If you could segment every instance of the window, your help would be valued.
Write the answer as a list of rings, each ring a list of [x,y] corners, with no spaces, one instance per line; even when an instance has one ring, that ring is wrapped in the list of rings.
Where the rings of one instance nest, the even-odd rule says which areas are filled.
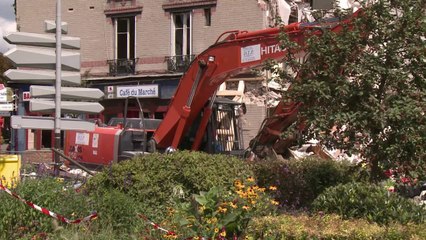
[[[172,30],[173,28],[172,37],[172,53],[176,56],[186,56],[192,54],[192,48],[191,44],[192,44],[191,38],[192,34],[192,28],[191,24],[192,18],[191,12],[183,12],[179,13],[172,13]]]
[[[42,130],[41,133],[41,148],[51,148],[53,146],[52,143],[52,130]]]
[[[116,44],[116,49],[115,53],[116,59],[133,59],[135,55],[135,18],[133,15],[132,17],[122,18],[115,18]]]
[[[136,70],[136,64],[138,59],[135,56],[135,30],[135,22],[136,16],[130,16],[128,17],[118,17],[114,18],[115,37],[114,48],[114,59],[108,60],[109,68],[109,73],[111,76],[122,75],[135,74]]]
[[[209,8],[205,8],[207,9],[204,9],[205,22],[205,26],[211,26],[211,9]]]

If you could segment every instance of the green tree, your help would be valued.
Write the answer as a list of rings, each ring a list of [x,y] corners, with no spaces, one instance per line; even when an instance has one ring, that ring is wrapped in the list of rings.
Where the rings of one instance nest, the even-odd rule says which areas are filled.
[[[12,62],[11,64],[10,60],[3,56],[4,55],[0,53],[0,83],[5,83],[6,81],[6,79],[3,75],[4,72],[9,69],[13,67]]]
[[[425,0],[406,0],[402,1],[386,0],[376,0],[373,4],[365,5],[359,17],[352,21],[353,25],[344,27],[343,31],[337,33],[325,30],[321,36],[312,36],[307,39],[304,48],[309,54],[304,62],[300,63],[295,54],[290,54],[286,60],[287,68],[278,72],[283,81],[292,83],[291,91],[286,92],[283,101],[292,101],[303,102],[298,121],[308,123],[304,135],[304,139],[317,138],[324,146],[346,150],[348,154],[359,153],[369,166],[372,180],[378,180],[383,170],[391,167],[400,169],[414,177],[418,177],[416,173],[424,172],[426,160],[426,79],[426,37]],[[282,39],[282,47],[299,51],[301,47],[294,44],[283,34]],[[289,72],[298,72],[296,76]],[[340,9],[335,13],[342,14]]]

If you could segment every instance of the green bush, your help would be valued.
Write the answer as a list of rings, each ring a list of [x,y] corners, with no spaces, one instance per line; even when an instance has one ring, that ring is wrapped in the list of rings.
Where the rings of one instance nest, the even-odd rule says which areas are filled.
[[[91,212],[88,208],[86,198],[80,194],[78,194],[71,188],[64,188],[64,183],[58,181],[52,178],[46,178],[34,180],[29,179],[20,183],[13,191],[24,199],[51,211],[69,218],[73,216],[82,217],[89,215]],[[0,191],[0,200],[1,204],[0,211],[0,239],[16,239],[40,232],[51,232],[55,230],[54,219],[28,206],[24,203],[4,192]]]
[[[278,201],[285,204],[283,207],[290,208],[298,208],[309,207],[313,200],[328,187],[342,183],[346,183],[352,181],[354,177],[352,174],[355,167],[346,161],[338,161],[323,159],[316,157],[308,157],[303,159],[277,160],[255,162],[253,165],[254,172],[260,186],[277,186],[278,190],[275,197]]]
[[[52,233],[52,239],[79,239],[137,239],[141,232],[151,228],[147,228],[148,226],[146,222],[138,217],[141,207],[140,203],[128,195],[115,189],[111,189],[101,194],[99,192],[95,192],[86,197],[90,208],[96,210],[98,214],[98,219],[83,224],[73,225],[67,225],[60,229]]]
[[[140,212],[141,206],[137,201],[124,193],[114,189],[111,189],[108,193],[100,195],[91,195],[89,199],[90,199],[94,209],[98,212],[98,216],[97,223],[102,225],[102,229],[106,226],[112,229],[117,233],[122,233],[137,232],[139,231],[143,221],[137,217],[138,212]]]
[[[173,197],[188,197],[192,194],[208,190],[214,186],[219,187],[232,185],[234,180],[240,178],[246,178],[252,174],[247,165],[238,158],[227,155],[212,155],[200,152],[181,151],[170,154],[150,154],[117,164],[90,179],[87,186],[88,192],[106,192],[113,188],[121,191],[125,193],[139,201],[142,207],[142,213],[154,220],[161,220],[166,212],[169,205]]]
[[[399,240],[406,239],[425,239],[426,235],[426,225],[407,225],[393,224],[389,226],[382,226],[360,219],[344,220],[336,215],[317,215],[313,216],[301,215],[296,216],[290,215],[280,215],[275,217],[266,217],[256,218],[251,221],[245,232],[245,239],[252,240],[266,239],[270,240],[277,239],[290,239],[294,240],[305,239],[342,239],[354,240],[375,239]]]
[[[404,224],[411,222],[418,223],[423,223],[426,218],[426,212],[424,207],[417,205],[409,199],[401,197],[395,193],[388,192],[385,187],[364,183],[348,183],[329,188],[325,191],[314,201],[312,206],[314,211],[322,211],[326,213],[335,213],[345,218],[363,218],[381,224],[388,224],[392,222],[396,222]]]
[[[132,239],[128,236],[138,235],[147,226],[145,222],[138,217],[137,214],[141,208],[139,202],[127,195],[116,190],[112,190],[106,191],[102,194],[94,193],[89,196],[75,191],[70,184],[56,180],[52,178],[42,178],[40,179],[28,179],[20,183],[12,191],[24,199],[53,212],[61,215],[71,220],[82,218],[90,214],[95,210],[98,214],[98,218],[89,222],[86,222],[75,225],[63,223],[28,206],[24,203],[4,192],[0,192],[0,200],[2,207],[0,209],[0,239],[30,239],[38,234],[53,236],[53,239],[61,239],[69,234],[78,232],[83,233],[78,235],[91,234],[99,237],[94,239]],[[105,232],[110,232],[110,234],[105,234]]]

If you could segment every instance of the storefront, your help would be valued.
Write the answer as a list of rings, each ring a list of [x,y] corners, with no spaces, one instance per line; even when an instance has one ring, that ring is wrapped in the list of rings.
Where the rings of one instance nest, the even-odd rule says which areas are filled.
[[[147,118],[162,119],[167,111],[170,100],[174,94],[179,81],[179,79],[174,79],[158,79],[149,81],[129,83],[118,83],[114,85],[110,83],[101,85],[95,84],[91,87],[96,87],[104,91],[105,95],[104,99],[100,103],[104,106],[105,110],[101,113],[97,115],[88,115],[87,117],[91,119],[96,118],[100,119],[102,123],[107,124],[110,119],[114,117],[124,117],[125,103],[127,98],[129,99],[129,103],[127,107],[127,117],[141,117],[141,112]],[[133,99],[138,98],[141,105],[140,107],[135,100]]]
[[[145,118],[149,118],[162,119],[167,111],[169,102],[175,91],[180,78],[175,76],[171,78],[151,78],[142,80],[140,79],[132,79],[129,81],[88,81],[87,86],[91,88],[98,88],[104,92],[104,97],[100,102],[104,107],[104,111],[98,114],[63,114],[63,117],[75,117],[96,121],[101,124],[107,124],[110,119],[114,117],[123,117],[125,109],[125,102],[127,98],[138,98],[142,106],[142,110],[135,100],[130,100],[127,110],[127,117],[134,118],[141,117],[141,111]],[[48,149],[53,147],[54,139],[54,131],[50,130],[30,129],[11,129],[11,150],[16,151]],[[18,105],[18,110],[13,114],[28,116],[54,116],[54,114],[31,112],[29,110],[29,101],[31,98],[29,95],[29,85],[16,85],[14,87],[20,97]]]

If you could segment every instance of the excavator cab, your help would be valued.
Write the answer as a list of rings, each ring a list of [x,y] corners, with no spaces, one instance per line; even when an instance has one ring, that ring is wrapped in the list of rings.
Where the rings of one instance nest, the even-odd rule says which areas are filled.
[[[240,155],[244,148],[242,134],[241,123],[239,120],[239,110],[241,106],[241,103],[233,101],[229,99],[221,97],[217,97],[212,105],[212,113],[208,121],[204,135],[198,150],[213,154],[218,153],[231,154]],[[200,111],[199,115],[194,121],[190,128],[182,138],[179,149],[185,149],[190,150],[194,142],[195,135],[200,129],[200,122],[204,112]],[[206,104],[209,105],[210,101]]]
[[[239,111],[241,104],[237,102],[223,98],[217,98],[213,106],[213,110],[211,118],[211,123],[207,127],[207,133],[208,149],[206,149],[206,152],[213,153],[227,153],[232,154],[239,155],[244,148],[242,133],[242,129]]]
[[[238,110],[241,106],[241,104],[226,98],[216,98],[212,106],[212,114],[209,119],[201,145],[198,150],[213,153],[240,154],[244,149],[242,138],[241,124],[238,118]],[[120,134],[119,141],[118,160],[122,160],[131,158],[136,155],[140,155],[150,152],[155,152],[161,149],[157,149],[150,144],[149,140],[152,136],[162,121],[161,119],[150,119],[142,117],[140,118],[126,118],[127,107],[129,99],[126,99],[124,114],[125,118],[112,118],[107,125],[112,126],[120,126],[124,129]],[[200,125],[199,123],[203,113],[202,110],[198,117],[190,128],[183,137],[179,149],[182,150],[190,150],[194,141],[194,137],[199,130]],[[137,98],[135,98],[139,106],[142,113],[142,106]]]

